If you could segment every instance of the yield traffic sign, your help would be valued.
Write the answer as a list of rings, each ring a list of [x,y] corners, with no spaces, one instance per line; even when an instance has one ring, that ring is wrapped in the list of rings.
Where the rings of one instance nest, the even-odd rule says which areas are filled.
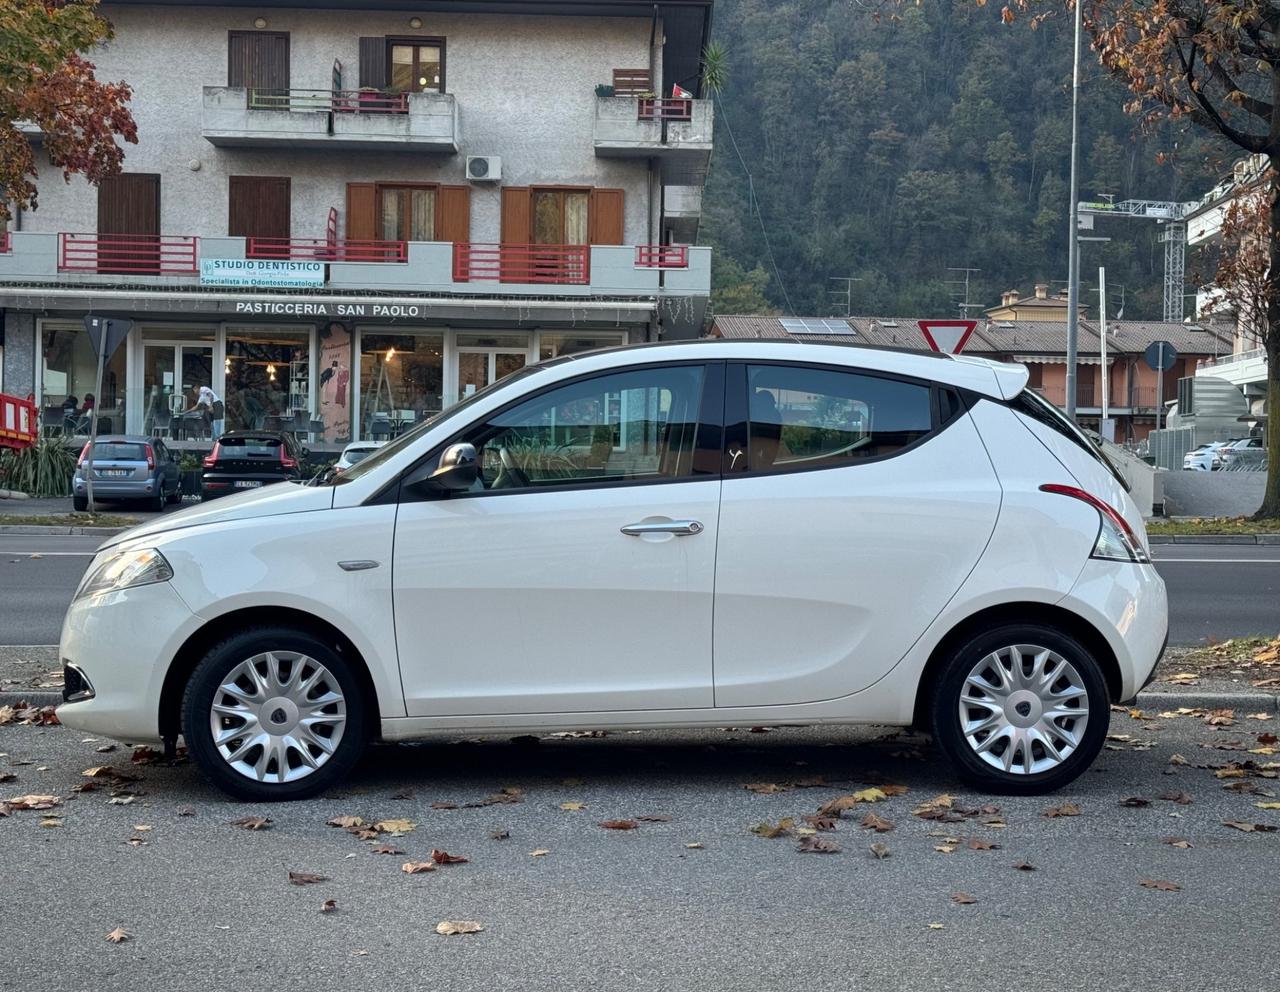
[[[917,322],[930,348],[937,352],[957,354],[962,350],[976,326],[976,320],[932,320],[922,319]]]

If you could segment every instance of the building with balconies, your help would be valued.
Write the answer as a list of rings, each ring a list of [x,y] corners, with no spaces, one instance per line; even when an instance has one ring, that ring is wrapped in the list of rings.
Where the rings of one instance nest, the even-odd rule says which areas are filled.
[[[104,429],[208,439],[205,422],[190,415],[195,391],[209,385],[225,402],[227,428],[298,429],[316,445],[390,436],[532,361],[609,344],[698,336],[710,292],[710,249],[694,246],[713,134],[713,109],[702,88],[701,57],[710,29],[713,0],[411,0],[313,5],[263,0],[249,8],[186,0],[108,1],[100,9],[116,28],[116,39],[92,55],[100,78],[129,82],[140,143],[127,146],[123,173],[96,188],[40,162],[38,209],[17,214],[0,236],[0,306],[3,310],[3,389],[15,394],[35,393],[47,426],[62,427],[64,401],[95,391],[96,361],[83,324],[87,315],[123,317],[132,323],[125,343],[110,357],[96,404]]]

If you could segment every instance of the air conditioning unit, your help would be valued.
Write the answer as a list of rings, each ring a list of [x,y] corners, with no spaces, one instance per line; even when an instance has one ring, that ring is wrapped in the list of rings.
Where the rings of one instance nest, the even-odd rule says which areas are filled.
[[[466,178],[473,182],[495,182],[501,180],[501,158],[496,156],[468,156],[466,160]]]

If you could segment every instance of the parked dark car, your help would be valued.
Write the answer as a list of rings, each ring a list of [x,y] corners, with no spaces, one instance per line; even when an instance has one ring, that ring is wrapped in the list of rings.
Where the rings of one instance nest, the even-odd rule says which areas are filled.
[[[240,491],[300,478],[302,459],[307,453],[292,434],[273,431],[234,431],[222,435],[215,443],[212,452],[203,459],[202,499],[206,500]]]
[[[95,501],[137,500],[146,501],[149,507],[158,511],[162,510],[165,502],[177,504],[182,499],[180,471],[177,461],[161,439],[130,435],[105,435],[97,438],[93,449],[93,490]],[[88,486],[85,472],[90,448],[87,442],[79,457],[73,479],[73,506],[76,511],[85,511],[88,507]]]

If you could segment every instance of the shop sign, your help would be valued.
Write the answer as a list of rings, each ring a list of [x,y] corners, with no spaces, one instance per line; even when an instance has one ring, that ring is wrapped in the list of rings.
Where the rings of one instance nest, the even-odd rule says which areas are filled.
[[[302,316],[345,317],[363,317],[388,319],[405,318],[425,318],[429,312],[427,305],[411,304],[382,304],[313,302],[302,299],[274,300],[246,299],[227,304],[238,314],[297,317]]]
[[[202,285],[209,285],[265,288],[305,288],[325,285],[324,263],[303,261],[279,261],[229,258],[205,258],[201,260],[200,279]]]

